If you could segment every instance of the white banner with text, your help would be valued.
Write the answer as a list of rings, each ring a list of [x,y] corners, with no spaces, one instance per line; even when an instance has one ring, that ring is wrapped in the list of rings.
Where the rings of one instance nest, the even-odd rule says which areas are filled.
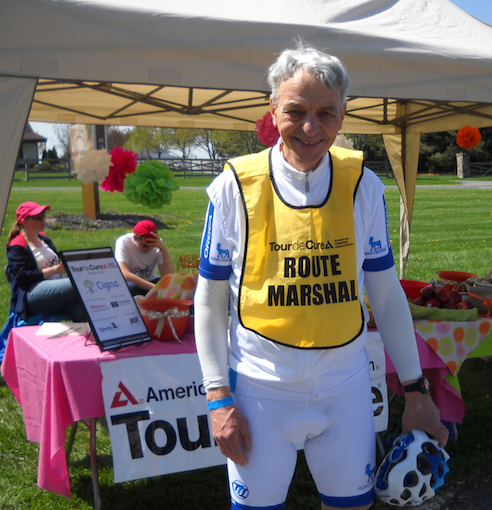
[[[115,483],[161,475],[188,471],[225,464],[225,459],[212,437],[210,421],[197,354],[178,354],[127,358],[99,363],[103,377],[102,388],[106,415],[113,453],[114,479]],[[385,357],[383,344],[377,333],[370,338],[366,347],[370,362],[376,432],[385,431],[388,423],[388,402],[385,375]]]
[[[112,447],[115,483],[154,476],[188,471],[225,464],[226,459],[221,453],[212,436],[209,416],[197,354],[178,354],[129,358],[99,363],[103,376],[102,389],[106,415]]]

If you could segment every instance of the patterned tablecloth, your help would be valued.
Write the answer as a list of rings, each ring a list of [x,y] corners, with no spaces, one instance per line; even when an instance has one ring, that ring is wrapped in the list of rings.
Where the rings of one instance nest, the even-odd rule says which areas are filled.
[[[476,320],[463,322],[459,321],[414,320],[414,326],[422,369],[431,381],[431,395],[441,412],[441,419],[462,424],[465,412],[465,403],[462,398],[459,380],[459,371],[464,361],[469,358],[492,356],[492,318],[484,318],[480,317]],[[387,355],[386,361],[387,383],[390,390],[402,395],[403,391],[394,367]]]
[[[414,320],[414,326],[415,332],[426,342],[446,365],[453,376],[457,375],[463,363],[475,350],[486,337],[491,333],[492,327],[492,319],[488,318],[478,318],[477,320],[464,322],[426,320]]]

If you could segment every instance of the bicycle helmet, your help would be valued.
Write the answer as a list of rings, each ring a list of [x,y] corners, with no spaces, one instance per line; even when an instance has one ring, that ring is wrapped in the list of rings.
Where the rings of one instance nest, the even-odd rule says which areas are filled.
[[[445,450],[441,448],[436,440],[431,438],[423,431],[416,429],[408,434],[402,434],[395,439],[390,450],[379,467],[376,476],[375,493],[385,503],[396,506],[416,506],[435,495],[435,490],[443,485],[445,475],[449,470],[447,463],[449,456]]]

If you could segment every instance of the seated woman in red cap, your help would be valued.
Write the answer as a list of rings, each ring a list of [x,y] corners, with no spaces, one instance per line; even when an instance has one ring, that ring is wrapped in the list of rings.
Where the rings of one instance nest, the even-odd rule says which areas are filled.
[[[25,202],[19,206],[16,212],[17,221],[12,227],[7,238],[7,274],[11,287],[11,310],[24,320],[32,316],[61,314],[75,321],[85,321],[86,317],[75,290],[68,277],[64,276],[65,270],[52,241],[43,234],[45,226],[45,212],[50,209],[50,205],[40,205],[34,202]]]
[[[168,249],[159,237],[156,225],[151,220],[143,220],[135,225],[133,234],[129,233],[118,238],[115,247],[115,257],[121,269],[132,295],[144,295],[166,274],[174,273],[174,266]],[[156,273],[159,268],[160,278]]]

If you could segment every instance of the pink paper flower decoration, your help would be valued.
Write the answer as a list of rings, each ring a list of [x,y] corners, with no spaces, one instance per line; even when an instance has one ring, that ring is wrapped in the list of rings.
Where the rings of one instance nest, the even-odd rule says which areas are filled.
[[[112,165],[109,170],[109,173],[103,182],[100,183],[103,190],[112,192],[116,191],[123,192],[124,187],[123,182],[128,173],[133,173],[136,167],[138,154],[137,154],[130,150],[126,150],[120,147],[116,147],[110,151]]]
[[[277,127],[273,125],[272,116],[270,112],[267,112],[262,118],[256,121],[257,136],[261,143],[269,147],[274,146],[277,142],[280,136]]]

